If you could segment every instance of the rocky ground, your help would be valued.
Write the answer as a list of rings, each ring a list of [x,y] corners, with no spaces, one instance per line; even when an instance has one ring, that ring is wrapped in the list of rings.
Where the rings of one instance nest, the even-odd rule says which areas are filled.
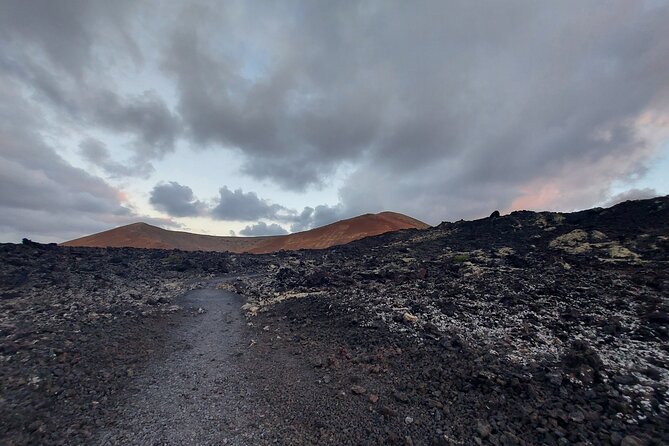
[[[0,246],[0,360],[2,380],[0,409],[5,415],[0,436],[9,444],[52,443],[85,443],[123,436],[123,419],[148,411],[133,396],[142,382],[160,387],[161,379],[150,381],[151,370],[167,370],[183,358],[179,337],[202,324],[219,324],[183,307],[175,297],[213,277],[252,274],[217,286],[244,295],[243,318],[231,342],[238,354],[224,355],[225,345],[207,341],[193,347],[201,359],[209,355],[233,380],[218,386],[200,359],[192,361],[194,385],[174,390],[180,381],[166,376],[167,387],[195,401],[210,401],[201,389],[225,395],[201,419],[189,419],[196,444],[326,444],[608,444],[630,446],[669,443],[669,196],[570,214],[521,212],[469,222],[446,223],[427,230],[392,233],[321,251],[284,252],[260,256],[117,249],[68,249],[34,244]],[[144,432],[149,439],[184,444],[187,437],[163,437]],[[161,411],[161,424],[169,423],[169,411]],[[141,400],[165,401],[163,394]]]
[[[286,253],[277,272],[237,284],[238,291],[248,296],[248,316],[256,327],[270,326],[270,331],[258,332],[259,342],[290,344],[291,337],[274,338],[271,327],[292,333],[308,355],[316,356],[315,366],[329,382],[327,386],[347,400],[364,400],[370,409],[363,422],[344,433],[337,424],[312,429],[313,438],[348,439],[353,443],[444,444],[668,444],[669,438],[669,197],[570,214],[520,212],[469,222],[446,223],[432,230],[394,233],[322,252]]]
[[[263,270],[263,262],[257,258],[249,262],[234,255],[210,253],[188,253],[154,250],[70,248],[36,244],[27,241],[22,245],[0,244],[0,411],[3,415],[0,425],[0,444],[86,444],[102,422],[101,412],[112,408],[110,403],[145,363],[170,352],[166,348],[173,319],[183,311],[174,300],[185,291],[197,287],[201,279],[244,271]]]

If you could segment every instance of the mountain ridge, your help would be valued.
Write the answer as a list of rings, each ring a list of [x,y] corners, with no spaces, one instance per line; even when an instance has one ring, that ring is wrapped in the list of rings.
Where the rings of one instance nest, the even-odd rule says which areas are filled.
[[[322,249],[351,242],[363,238],[403,229],[424,229],[430,227],[424,222],[396,212],[385,211],[375,214],[370,213],[342,220],[317,228],[290,234],[246,237],[236,236],[219,236],[193,233],[185,231],[168,230],[142,222],[133,223],[68,241],[60,245],[64,246],[97,247],[127,247],[157,249],[178,249],[186,251],[210,251],[221,252],[226,251],[238,253],[269,253],[283,250]]]

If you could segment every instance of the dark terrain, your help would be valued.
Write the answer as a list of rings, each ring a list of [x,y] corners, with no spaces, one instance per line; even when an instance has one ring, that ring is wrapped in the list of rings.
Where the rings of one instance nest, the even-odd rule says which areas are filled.
[[[555,444],[669,445],[669,196],[569,214],[520,212],[468,222],[445,223],[430,229],[393,232],[329,249],[256,255],[129,249],[68,248],[34,244],[0,245],[0,410],[3,414],[0,444],[485,444],[506,445]],[[244,295],[245,302],[226,291]]]

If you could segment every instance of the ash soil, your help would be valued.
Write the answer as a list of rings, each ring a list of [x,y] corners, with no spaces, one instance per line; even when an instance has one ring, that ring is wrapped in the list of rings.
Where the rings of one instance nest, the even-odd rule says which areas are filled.
[[[131,444],[143,445],[148,444],[246,444],[256,433],[262,437],[262,432],[248,431],[247,420],[259,417],[256,394],[253,388],[247,384],[246,371],[239,368],[238,358],[248,351],[248,342],[243,333],[245,322],[239,310],[243,303],[242,297],[216,288],[217,282],[208,282],[203,288],[190,291],[175,301],[184,308],[184,315],[174,323],[169,341],[174,351],[164,359],[149,364],[136,379],[132,381],[125,392],[130,394],[119,401],[112,427],[104,430],[95,442],[102,445]]]
[[[171,353],[160,360],[149,363],[125,390],[124,395],[115,402],[115,409],[103,423],[111,426],[100,431],[94,444],[105,445],[128,444],[211,445],[312,444],[322,438],[321,428],[343,422],[345,426],[356,426],[368,410],[365,404],[352,404],[341,399],[336,387],[324,386],[318,370],[313,367],[313,356],[306,356],[302,345],[273,344],[271,340],[281,339],[277,327],[264,326],[258,330],[266,335],[259,346],[253,322],[248,322],[240,309],[245,301],[241,296],[218,288],[229,280],[208,281],[199,289],[190,291],[175,301],[184,307],[181,317],[173,322],[168,341]],[[342,436],[333,434],[329,440],[342,445]]]

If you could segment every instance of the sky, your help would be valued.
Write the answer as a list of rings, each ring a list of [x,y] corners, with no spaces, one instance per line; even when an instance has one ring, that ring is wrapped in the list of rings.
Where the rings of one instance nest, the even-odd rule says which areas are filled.
[[[389,210],[404,213],[432,224],[524,209],[567,211],[614,204],[624,200],[669,194],[669,0],[503,1],[253,1],[5,0],[0,2],[0,242],[15,242],[24,237],[43,242],[59,242],[140,220],[169,229],[221,235],[259,235],[295,232],[365,213]]]

